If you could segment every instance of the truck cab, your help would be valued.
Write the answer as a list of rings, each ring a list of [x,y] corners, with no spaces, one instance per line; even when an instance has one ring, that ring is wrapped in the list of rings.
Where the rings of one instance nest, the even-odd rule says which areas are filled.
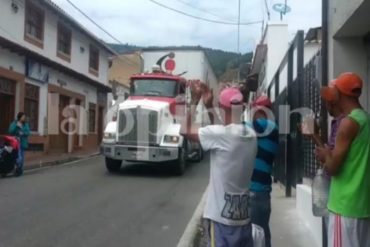
[[[185,170],[187,161],[191,160],[196,161],[201,161],[203,154],[199,144],[189,142],[180,135],[180,122],[189,106],[191,97],[190,90],[187,86],[187,80],[179,76],[175,76],[155,69],[152,73],[145,73],[132,76],[130,80],[130,94],[129,98],[118,106],[116,121],[109,122],[106,127],[101,147],[101,151],[105,158],[106,166],[109,172],[115,172],[119,171],[123,160],[134,162],[146,163],[171,164],[176,174],[182,175]]]

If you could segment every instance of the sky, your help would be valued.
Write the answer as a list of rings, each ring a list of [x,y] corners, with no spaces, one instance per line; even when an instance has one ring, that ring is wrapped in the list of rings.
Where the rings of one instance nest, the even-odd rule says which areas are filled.
[[[234,25],[226,25],[206,22],[185,16],[157,5],[149,0],[70,0],[78,7],[121,42],[141,46],[196,45],[229,51],[238,52],[238,27]],[[237,23],[238,17],[238,0],[154,0],[162,4],[195,16],[218,21]],[[312,27],[317,27],[321,25],[321,0],[287,0],[287,5],[291,8],[291,12],[286,15],[283,21],[289,24],[289,30],[292,40],[297,30],[307,30]],[[262,21],[266,24],[268,22],[265,0],[241,0],[241,22],[245,23],[258,21]],[[244,53],[252,51],[260,40],[262,35],[262,22],[251,25],[243,25],[240,29],[240,51]],[[94,34],[106,42],[117,43],[74,9],[66,0],[52,0]],[[273,10],[273,5],[277,3],[284,3],[285,0],[266,0],[271,14],[270,22],[280,22],[280,14]]]

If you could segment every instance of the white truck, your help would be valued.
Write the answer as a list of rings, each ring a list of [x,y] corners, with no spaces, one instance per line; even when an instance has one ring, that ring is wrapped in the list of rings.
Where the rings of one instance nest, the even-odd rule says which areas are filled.
[[[101,147],[101,151],[104,156],[107,169],[111,172],[116,172],[120,170],[123,160],[136,162],[165,163],[170,163],[173,167],[175,173],[179,175],[183,174],[185,170],[187,161],[200,161],[203,157],[203,153],[199,144],[193,143],[183,138],[180,134],[180,119],[185,116],[185,111],[189,109],[191,96],[190,88],[188,87],[192,82],[184,77],[178,75],[174,75],[176,67],[175,53],[170,52],[160,55],[156,64],[152,72],[144,73],[132,76],[130,84],[130,94],[129,98],[118,106],[117,119],[108,123],[105,130],[103,140]],[[202,106],[198,106],[197,122],[202,125],[205,125],[207,113],[202,111]],[[201,81],[203,77],[191,79]],[[199,65],[201,66],[204,61],[201,61]],[[209,81],[203,81],[210,85]]]

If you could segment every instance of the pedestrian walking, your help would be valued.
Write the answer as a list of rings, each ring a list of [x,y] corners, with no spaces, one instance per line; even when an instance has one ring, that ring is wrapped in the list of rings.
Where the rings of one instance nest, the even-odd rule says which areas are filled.
[[[17,176],[21,176],[23,174],[24,160],[24,153],[25,151],[28,147],[28,138],[30,134],[30,130],[29,125],[27,122],[26,114],[22,112],[18,112],[16,120],[11,123],[9,129],[9,134],[14,136],[17,137],[20,142],[20,146],[17,163],[16,174]]]
[[[243,97],[238,88],[227,88],[221,91],[218,100],[223,124],[217,125],[213,124],[216,118],[213,108],[213,94],[206,86],[201,90],[196,90],[201,92],[204,104],[209,109],[212,125],[200,128],[191,123],[191,118],[192,112],[187,114],[187,121],[182,124],[181,132],[184,137],[190,140],[199,142],[205,151],[210,151],[210,178],[208,194],[204,212],[204,217],[209,223],[209,241],[208,246],[213,247],[221,247],[225,246],[236,247],[253,247],[252,226],[248,212],[249,194],[249,190],[255,156],[257,149],[256,137],[255,133],[252,129],[241,123],[241,117],[243,110]]]
[[[266,247],[271,247],[271,234],[269,224],[271,212],[271,202],[272,180],[272,175],[273,163],[278,150],[279,134],[278,128],[276,123],[268,118],[268,114],[271,112],[272,102],[267,96],[262,96],[252,103],[253,123],[253,128],[257,134],[258,145],[257,154],[255,161],[250,190],[250,214],[252,223],[258,225],[263,228],[265,235],[265,241]]]
[[[360,247],[364,247],[369,246],[370,240],[370,117],[368,113],[364,111],[359,101],[362,90],[363,83],[361,78],[357,75],[353,73],[344,73],[337,78],[331,86],[322,88],[321,94],[325,100],[335,102],[344,116],[340,123],[333,151],[329,146],[316,148],[316,156],[322,163],[326,171],[332,176],[331,180],[328,207],[330,213],[329,217],[328,238],[329,246]]]

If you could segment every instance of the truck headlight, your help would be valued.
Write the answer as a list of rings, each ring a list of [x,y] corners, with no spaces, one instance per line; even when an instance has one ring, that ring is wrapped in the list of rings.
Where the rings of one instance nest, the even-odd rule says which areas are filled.
[[[115,133],[104,133],[104,138],[107,139],[115,139],[116,135]]]
[[[175,136],[165,135],[164,138],[164,142],[167,143],[172,143],[176,144],[179,143],[180,139],[180,137],[179,136]]]

